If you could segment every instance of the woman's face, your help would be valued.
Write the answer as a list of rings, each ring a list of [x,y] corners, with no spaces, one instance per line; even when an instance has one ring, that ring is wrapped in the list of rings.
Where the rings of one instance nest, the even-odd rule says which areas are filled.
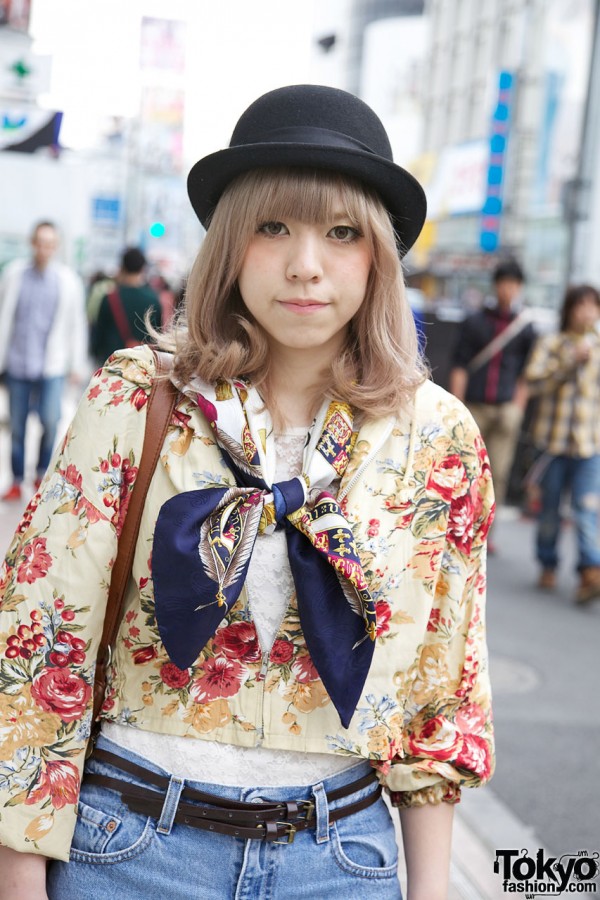
[[[287,217],[284,221],[265,221],[259,225],[247,248],[238,281],[241,295],[245,305],[265,332],[272,350],[292,352],[298,350],[317,351],[323,365],[338,355],[344,344],[349,323],[362,304],[365,296],[372,258],[367,241],[342,210],[324,224],[311,224]]]
[[[594,328],[598,320],[600,313],[599,307],[593,294],[586,294],[574,305],[570,313],[569,320],[569,329],[579,333],[583,333]]]

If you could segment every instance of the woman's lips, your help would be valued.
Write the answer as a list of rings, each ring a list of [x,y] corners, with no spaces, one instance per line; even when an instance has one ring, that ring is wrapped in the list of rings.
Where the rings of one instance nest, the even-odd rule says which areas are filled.
[[[290,311],[300,314],[308,314],[316,312],[326,307],[329,304],[310,299],[291,299],[289,300],[282,300],[278,301],[281,306]]]

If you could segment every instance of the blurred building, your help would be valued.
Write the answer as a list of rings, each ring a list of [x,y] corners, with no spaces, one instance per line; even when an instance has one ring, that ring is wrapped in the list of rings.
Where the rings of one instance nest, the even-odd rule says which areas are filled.
[[[317,9],[313,55],[313,78],[357,93],[379,113],[390,135],[396,160],[414,171],[427,188],[429,215],[423,234],[407,258],[407,273],[453,320],[483,302],[489,290],[489,275],[501,256],[516,255],[530,276],[526,294],[529,304],[556,309],[568,276],[600,281],[600,180],[597,163],[600,133],[600,37],[596,36],[595,73],[591,72],[594,28],[599,29],[600,0],[424,0],[331,0]]]
[[[86,276],[99,269],[114,271],[125,244],[142,245],[150,262],[177,284],[197,243],[200,229],[186,202],[183,153],[186,27],[179,10],[168,11],[164,18],[143,15],[142,4],[133,4],[120,12],[118,28],[106,10],[94,20],[95,40],[73,41],[73,34],[89,33],[90,6],[68,4],[57,10],[51,2],[19,2],[0,5],[0,80],[0,176],[3,186],[0,208],[0,267],[9,259],[27,254],[31,223],[45,218],[56,222],[62,235],[61,252],[66,261]],[[64,103],[65,114],[54,109],[55,102]],[[111,79],[105,76],[109,64]]]
[[[375,110],[384,123],[391,141],[395,162],[409,167],[421,150],[424,124],[421,91],[422,72],[426,65],[427,29],[423,0],[331,0],[317,9],[313,49],[312,76],[314,81],[339,87],[357,94]]]
[[[571,233],[568,270],[571,282],[585,282],[600,286],[600,173],[598,165],[598,156],[600,149],[600,0],[596,0],[593,47],[588,84],[589,88],[586,100],[586,110],[580,157],[579,171],[569,186],[565,205],[567,216],[571,224]]]
[[[425,9],[429,24],[428,69],[422,83],[425,123],[420,173],[427,186],[431,216],[417,252],[421,267],[435,280],[437,292],[457,299],[485,294],[489,273],[499,255],[516,254],[529,272],[528,301],[538,306],[557,306],[569,263],[570,218],[567,207],[570,188],[577,177],[589,71],[595,3],[588,0],[427,0]]]

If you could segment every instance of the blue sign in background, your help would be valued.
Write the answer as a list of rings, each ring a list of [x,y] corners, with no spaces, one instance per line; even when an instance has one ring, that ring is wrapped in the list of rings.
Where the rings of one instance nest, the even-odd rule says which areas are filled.
[[[92,200],[92,217],[94,221],[109,224],[120,224],[122,206],[120,197],[94,197]]]
[[[482,209],[480,235],[480,248],[486,252],[495,252],[500,244],[500,230],[503,207],[503,189],[508,141],[514,96],[515,80],[513,73],[503,70],[499,76],[497,103],[492,118],[490,137],[490,154],[487,177],[486,198]]]

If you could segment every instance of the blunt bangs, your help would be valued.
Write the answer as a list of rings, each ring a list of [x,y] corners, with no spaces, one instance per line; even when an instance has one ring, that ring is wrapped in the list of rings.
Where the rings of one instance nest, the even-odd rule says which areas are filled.
[[[330,222],[340,214],[347,218],[353,226],[368,234],[369,204],[374,205],[386,216],[386,211],[380,198],[357,180],[328,171],[305,168],[271,168],[253,170],[235,179],[225,192],[224,196],[230,192],[236,196],[236,210],[247,229],[253,232],[266,221],[292,219],[311,224],[322,224]]]

